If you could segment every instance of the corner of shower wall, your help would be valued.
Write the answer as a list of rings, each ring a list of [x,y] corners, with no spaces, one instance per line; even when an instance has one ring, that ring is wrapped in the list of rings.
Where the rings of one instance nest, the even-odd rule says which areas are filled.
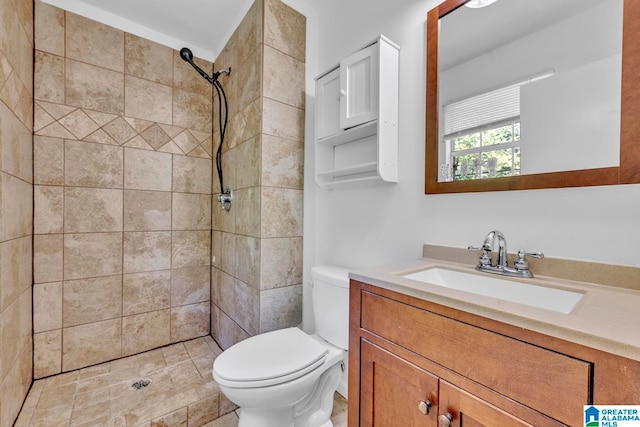
[[[31,2],[4,2],[0,10],[0,101],[0,222],[0,427],[8,427],[14,424],[33,380],[32,349],[32,205],[33,176],[32,169],[33,133],[33,7]]]
[[[211,183],[212,161],[212,88],[172,49],[36,0],[35,5],[34,136],[34,377],[40,378],[123,357],[210,333]],[[214,64],[196,59],[201,68],[211,72]]]
[[[279,0],[256,0],[217,59],[216,68],[232,67],[232,75],[220,77],[229,97],[229,121],[222,162],[225,181],[234,191],[234,204],[230,212],[223,211],[215,200],[212,209],[211,332],[223,349],[251,335],[300,324],[302,317],[302,268],[303,168],[305,100],[305,58],[306,26],[305,17]],[[214,130],[214,141],[220,140]],[[214,181],[214,192],[219,191]]]

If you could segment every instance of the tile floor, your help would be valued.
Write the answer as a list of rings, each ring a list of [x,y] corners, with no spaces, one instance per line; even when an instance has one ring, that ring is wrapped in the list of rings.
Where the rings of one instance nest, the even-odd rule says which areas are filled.
[[[79,426],[94,427],[98,426],[113,427],[138,426],[153,427],[236,427],[238,422],[235,407],[220,391],[211,374],[211,367],[216,356],[222,352],[210,335],[121,359],[35,381],[14,427],[71,427]],[[335,427],[346,427],[346,401],[336,392],[333,418]],[[140,389],[131,386],[136,382],[141,382],[151,380],[147,386]]]

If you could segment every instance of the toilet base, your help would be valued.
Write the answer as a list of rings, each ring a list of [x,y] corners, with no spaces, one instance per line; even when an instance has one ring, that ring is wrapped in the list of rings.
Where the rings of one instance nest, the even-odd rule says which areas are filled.
[[[239,422],[238,427],[334,427],[330,417],[332,412],[334,393],[341,378],[343,366],[339,361],[325,371],[320,377],[311,392],[301,401],[293,406],[274,408],[261,408],[239,407]],[[224,387],[220,388],[224,393]]]

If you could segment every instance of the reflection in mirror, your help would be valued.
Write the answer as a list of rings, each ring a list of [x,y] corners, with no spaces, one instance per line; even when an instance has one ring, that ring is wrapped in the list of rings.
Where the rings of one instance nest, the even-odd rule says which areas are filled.
[[[619,162],[622,50],[622,26],[623,0],[499,0],[483,8],[460,7],[440,19],[438,59],[439,66],[438,181],[460,181],[585,169],[617,167]]]
[[[535,6],[525,17],[503,19],[499,25],[480,15],[473,23],[475,30],[459,30],[452,39],[446,36],[449,19],[468,9],[462,6],[469,0],[445,0],[427,13],[427,44],[425,140],[425,194],[574,187],[640,183],[640,84],[640,51],[636,42],[640,36],[640,0],[498,0],[489,6],[471,12],[488,13],[502,4],[515,5],[524,2]],[[494,107],[497,103],[493,97],[512,86],[518,87],[516,109],[482,123],[456,124],[454,112],[479,96]],[[558,27],[565,21],[577,21],[579,15],[593,13],[591,9],[600,10],[585,29],[569,28],[558,32],[564,37],[557,39],[548,34],[533,45],[533,40],[543,32]],[[553,19],[539,30],[532,30],[530,25],[538,21],[537,15],[545,2],[551,2]],[[622,15],[622,66],[611,48],[620,45],[620,26],[612,24],[611,17]],[[526,54],[512,48],[517,40],[532,43]],[[509,42],[496,47],[494,34],[508,34]],[[485,150],[485,142],[496,145],[502,151]],[[559,60],[554,62],[541,54],[549,52]],[[439,29],[442,24],[447,40],[441,40]],[[586,43],[569,46],[568,40],[578,40]],[[465,119],[475,116],[466,111],[461,114]],[[450,113],[452,118],[446,125],[444,116]],[[605,148],[608,141],[619,143]],[[606,87],[622,89],[605,92]],[[471,39],[456,37],[470,34]],[[609,109],[596,109],[603,104]],[[452,79],[459,73],[463,78]],[[444,83],[439,94],[440,80]],[[447,146],[444,136],[451,140]],[[516,72],[507,76],[507,70]]]

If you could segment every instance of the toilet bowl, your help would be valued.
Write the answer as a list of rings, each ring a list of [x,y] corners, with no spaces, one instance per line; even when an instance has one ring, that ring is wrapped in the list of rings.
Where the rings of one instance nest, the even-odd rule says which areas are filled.
[[[317,330],[316,334],[310,335],[297,328],[290,328],[269,332],[251,337],[232,346],[216,358],[213,367],[213,377],[229,400],[239,406],[239,427],[333,427],[330,417],[333,406],[333,396],[344,372],[348,342],[348,270],[336,267],[313,267],[312,272],[312,297]]]

